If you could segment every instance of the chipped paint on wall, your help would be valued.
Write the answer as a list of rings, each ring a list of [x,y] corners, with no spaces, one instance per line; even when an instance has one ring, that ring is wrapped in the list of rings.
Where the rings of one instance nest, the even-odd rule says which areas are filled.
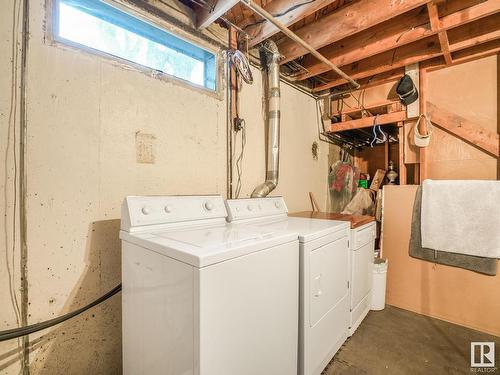
[[[155,136],[152,134],[141,133],[139,130],[135,135],[136,157],[136,162],[146,164],[155,164],[154,144]]]

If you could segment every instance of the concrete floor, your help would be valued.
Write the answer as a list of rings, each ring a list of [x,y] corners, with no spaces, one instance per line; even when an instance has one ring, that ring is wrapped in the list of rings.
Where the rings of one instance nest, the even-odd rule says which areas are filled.
[[[500,337],[490,335],[460,326],[393,307],[388,306],[383,311],[377,312],[371,311],[355,333],[343,346],[325,370],[322,375],[364,375],[410,375],[473,374],[470,365],[470,341],[491,341],[496,342],[496,370],[488,371],[489,374],[500,374]]]

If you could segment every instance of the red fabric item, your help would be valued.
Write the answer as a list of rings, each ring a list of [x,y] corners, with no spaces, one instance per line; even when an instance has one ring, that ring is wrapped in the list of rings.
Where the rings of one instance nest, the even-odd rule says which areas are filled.
[[[338,168],[335,174],[335,178],[332,182],[332,187],[335,191],[340,192],[344,187],[346,183],[346,176],[348,172],[352,170],[352,167],[348,164],[343,164],[338,167]]]

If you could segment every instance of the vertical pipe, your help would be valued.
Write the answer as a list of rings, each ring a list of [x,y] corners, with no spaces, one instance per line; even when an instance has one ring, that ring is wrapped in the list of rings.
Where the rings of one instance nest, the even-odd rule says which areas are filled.
[[[279,63],[280,55],[276,45],[273,41],[267,40],[261,53],[264,58],[267,72],[267,108],[268,136],[266,178],[265,182],[257,186],[251,194],[252,197],[264,197],[274,190],[278,184],[279,170],[279,151],[280,129],[280,86]]]
[[[227,156],[226,160],[227,166],[227,190],[226,194],[228,200],[233,198],[233,130],[234,106],[233,104],[234,100],[233,77],[233,70],[231,65],[230,50],[226,51],[226,52],[226,80],[227,120],[226,126],[227,128]],[[228,45],[230,49],[236,47],[236,31],[230,26],[228,37]]]

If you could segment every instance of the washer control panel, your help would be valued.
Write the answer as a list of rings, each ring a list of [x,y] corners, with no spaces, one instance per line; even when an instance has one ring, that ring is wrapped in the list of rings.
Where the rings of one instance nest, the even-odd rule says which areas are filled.
[[[232,222],[233,221],[280,215],[286,215],[288,211],[283,197],[268,197],[264,198],[251,198],[227,200],[226,205],[228,213],[228,221]]]
[[[217,194],[213,196],[130,196],[125,198],[122,207],[122,214],[121,229],[128,231],[134,227],[141,227],[149,225],[170,224],[181,222],[217,218],[225,218],[227,213],[223,198]]]

